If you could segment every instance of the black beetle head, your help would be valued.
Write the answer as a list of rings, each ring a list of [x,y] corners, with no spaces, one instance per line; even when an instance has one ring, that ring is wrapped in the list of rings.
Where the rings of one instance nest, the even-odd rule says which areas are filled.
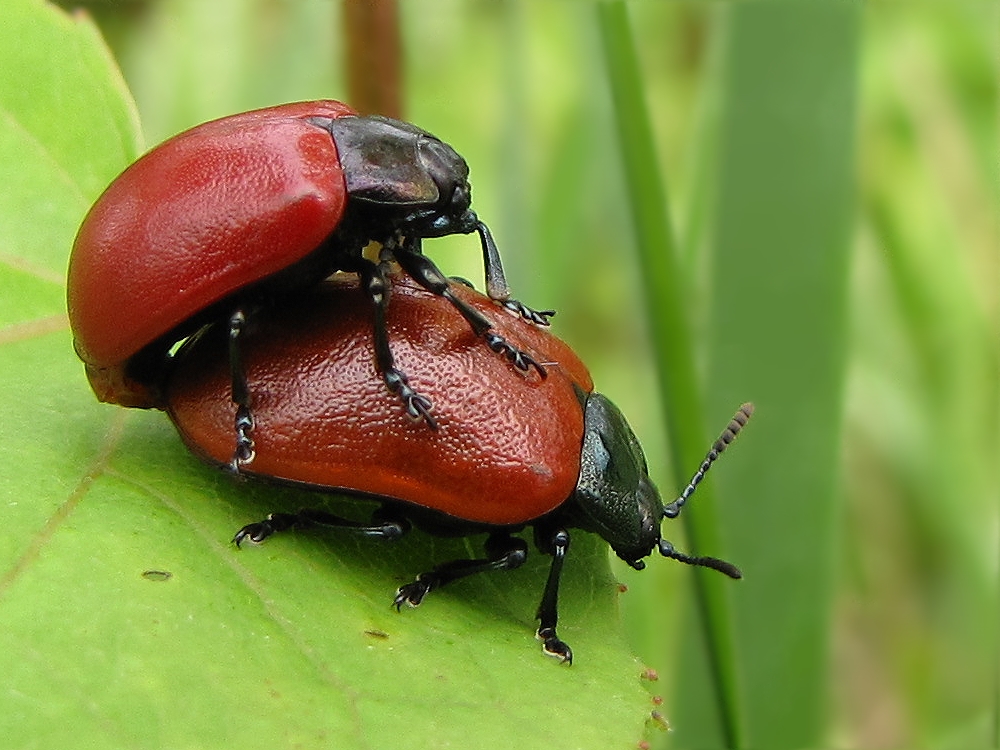
[[[474,231],[478,221],[471,209],[471,188],[468,180],[469,170],[465,161],[454,149],[431,134],[409,123],[381,116],[314,119],[313,123],[330,131],[335,142],[343,171],[350,202],[354,209],[371,217],[371,224],[381,230],[400,231],[422,238]]]
[[[582,526],[597,533],[609,543],[617,555],[634,568],[641,569],[645,566],[641,559],[647,556],[659,545],[663,505],[659,492],[649,478],[647,465],[641,446],[621,412],[605,397],[597,392],[586,396],[580,473],[574,497]]]
[[[419,161],[426,174],[435,182],[439,198],[436,205],[442,212],[435,217],[434,225],[439,226],[442,230],[468,232],[474,224],[475,216],[470,211],[471,199],[471,186],[468,179],[469,169],[463,158],[450,146],[428,134],[417,141],[417,150]]]
[[[585,396],[584,435],[581,456],[581,469],[574,497],[580,525],[601,535],[620,558],[638,571],[646,567],[643,559],[657,549],[662,555],[688,564],[711,568],[734,578],[741,578],[741,572],[731,563],[711,557],[691,556],[677,550],[659,534],[662,518],[675,518],[709,467],[740,430],[752,412],[752,405],[745,404],[713,447],[705,461],[680,497],[666,506],[648,475],[648,469],[641,446],[621,412],[602,394],[592,393]]]

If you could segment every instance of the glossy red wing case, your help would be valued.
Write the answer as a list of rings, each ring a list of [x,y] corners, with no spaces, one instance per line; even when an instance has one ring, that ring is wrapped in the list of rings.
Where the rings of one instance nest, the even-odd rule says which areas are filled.
[[[68,312],[78,354],[84,360],[93,387],[100,400],[149,407],[151,396],[125,376],[125,364],[137,352],[202,311],[240,289],[275,274],[311,254],[338,224],[345,209],[346,187],[337,151],[329,132],[308,122],[309,117],[339,118],[356,112],[334,100],[290,104],[223,118],[183,132],[144,155],[113,182],[86,216],[76,239],[68,271]]]

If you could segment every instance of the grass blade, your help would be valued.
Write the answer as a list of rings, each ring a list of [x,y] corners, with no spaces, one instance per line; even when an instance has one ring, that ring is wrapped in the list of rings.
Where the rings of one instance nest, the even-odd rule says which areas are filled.
[[[706,412],[722,413],[733,404],[752,397],[758,408],[751,439],[744,439],[715,480],[719,490],[721,535],[747,578],[731,591],[738,698],[744,710],[741,738],[750,747],[788,748],[814,746],[824,741],[830,620],[837,542],[840,423],[846,366],[847,297],[854,194],[855,96],[861,8],[859,4],[818,0],[807,2],[763,2],[728,6],[723,21],[722,107],[717,146],[716,201],[709,220],[710,248]],[[678,738],[686,746],[702,746],[710,738],[686,712],[697,710],[681,698],[677,708]]]
[[[673,466],[681,469],[699,465],[709,442],[702,427],[702,410],[688,317],[683,302],[685,295],[676,242],[670,222],[666,189],[658,172],[648,166],[657,162],[650,123],[626,8],[623,3],[601,3],[598,8],[605,58],[613,99],[634,230],[644,284],[646,315],[652,336]],[[697,605],[703,621],[712,692],[722,735],[727,746],[740,746],[738,708],[735,698],[735,679],[727,603],[721,586],[728,582],[714,579],[712,572],[701,570],[695,573]],[[714,534],[715,525],[711,492],[708,486],[698,494],[698,513],[683,516],[691,548],[697,553],[716,554],[719,546]]]

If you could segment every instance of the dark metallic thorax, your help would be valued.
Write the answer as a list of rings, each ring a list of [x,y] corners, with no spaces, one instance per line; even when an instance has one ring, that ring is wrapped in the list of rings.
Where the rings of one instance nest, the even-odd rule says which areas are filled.
[[[347,190],[353,211],[378,221],[381,226],[410,231],[417,237],[430,237],[473,230],[477,220],[474,213],[470,211],[471,191],[468,180],[469,170],[465,161],[455,150],[429,133],[408,123],[380,116],[315,119],[314,124],[329,130],[336,144],[345,177]]]

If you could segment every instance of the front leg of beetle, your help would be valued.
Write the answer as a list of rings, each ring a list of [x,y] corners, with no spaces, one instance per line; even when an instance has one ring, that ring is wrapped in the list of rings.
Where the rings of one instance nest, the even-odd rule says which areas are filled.
[[[498,249],[490,231],[485,223],[478,221],[476,225],[476,230],[480,237],[483,252],[487,295],[522,317],[538,325],[549,326],[549,318],[556,314],[554,310],[536,311],[516,299],[511,298]]]
[[[533,367],[543,379],[547,376],[546,369],[527,353],[513,346],[493,330],[493,323],[476,309],[454,294],[449,281],[431,260],[415,249],[407,247],[393,248],[393,255],[403,269],[422,286],[429,291],[445,298],[468,322],[476,335],[484,339],[490,349],[505,356],[519,371],[527,372]]]
[[[559,639],[556,631],[558,616],[558,589],[563,566],[570,539],[566,529],[557,529],[551,537],[551,552],[553,558],[542,598],[536,616],[540,621],[536,637],[543,642],[543,652],[565,663],[572,664],[572,651],[566,643]]]

